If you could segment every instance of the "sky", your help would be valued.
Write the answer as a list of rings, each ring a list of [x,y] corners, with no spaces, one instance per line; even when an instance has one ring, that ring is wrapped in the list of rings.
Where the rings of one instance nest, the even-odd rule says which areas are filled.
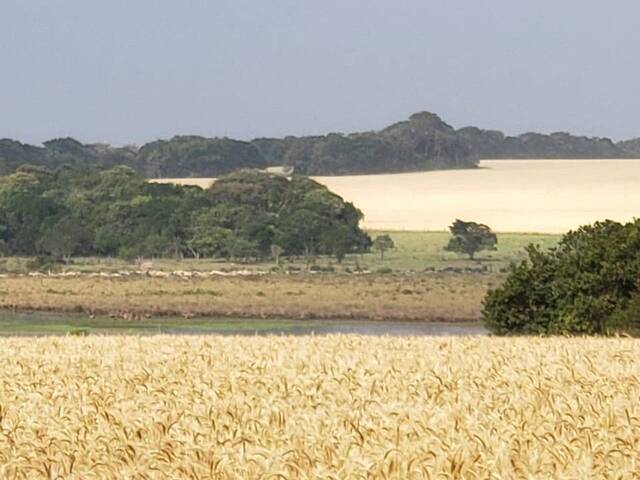
[[[37,144],[54,137],[72,136],[84,142],[136,144],[180,134],[245,138],[375,130],[422,110],[433,111],[455,127],[471,125],[502,130],[508,133],[568,131],[579,134],[625,138],[640,137],[640,3],[636,0],[465,0],[36,0],[1,0],[0,5],[0,136]]]

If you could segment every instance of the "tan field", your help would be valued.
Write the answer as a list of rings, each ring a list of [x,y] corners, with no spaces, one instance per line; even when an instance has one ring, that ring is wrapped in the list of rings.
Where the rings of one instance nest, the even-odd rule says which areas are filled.
[[[316,179],[360,208],[365,214],[364,226],[370,229],[393,230],[444,230],[456,217],[489,224],[495,231],[561,233],[581,225],[608,218],[619,221],[628,221],[640,213],[640,160],[493,160],[481,162],[481,168],[474,170],[455,170],[399,174],[332,177],[317,177]],[[166,180],[208,187],[213,179],[172,179]]]
[[[431,321],[476,321],[480,318],[482,297],[497,280],[493,275],[331,275],[280,275],[246,277],[182,278],[178,277],[154,278],[143,275],[121,278],[85,277],[44,277],[12,276],[1,280],[0,309],[14,311],[36,311],[81,312],[88,314],[107,314],[120,318],[135,318],[167,316],[190,317],[316,319],[420,320]]]
[[[630,339],[576,338],[490,338],[366,337],[350,335],[317,337],[237,337],[201,336],[18,338],[0,339],[1,386],[0,393],[0,477],[4,479],[100,479],[104,478],[277,479],[475,479],[480,478],[633,479],[640,470],[640,362],[640,342]]]

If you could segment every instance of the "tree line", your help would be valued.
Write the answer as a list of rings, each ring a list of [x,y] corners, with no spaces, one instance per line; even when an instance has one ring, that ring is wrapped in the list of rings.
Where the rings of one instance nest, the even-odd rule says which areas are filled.
[[[0,175],[13,174],[21,165],[34,165],[54,169],[66,165],[81,167],[110,168],[119,165],[127,165],[145,178],[215,177],[246,168],[264,169],[271,166],[287,166],[298,174],[313,175],[332,175],[386,173],[476,167],[480,159],[507,158],[640,158],[640,138],[616,143],[607,138],[577,136],[561,132],[549,134],[528,133],[517,136],[508,136],[497,130],[485,130],[474,127],[455,129],[433,113],[419,111],[407,120],[395,123],[381,130],[348,134],[336,133],[303,137],[265,138],[243,141],[226,138],[207,138],[199,136],[177,136],[167,140],[159,140],[148,143],[139,148],[134,146],[116,147],[100,144],[84,144],[72,138],[64,138],[47,141],[41,146],[34,146],[7,139],[0,140]]]
[[[356,207],[311,179],[294,175],[291,179],[253,170],[243,170],[221,177],[206,191],[199,187],[149,183],[129,167],[119,166],[106,170],[87,168],[63,167],[53,170],[25,166],[10,176],[0,177],[0,253],[6,255],[41,256],[68,261],[74,256],[165,257],[207,257],[243,259],[258,259],[281,254],[303,256],[309,259],[318,254],[334,255],[341,260],[347,253],[367,251],[371,244],[370,237],[358,227],[363,215]]]

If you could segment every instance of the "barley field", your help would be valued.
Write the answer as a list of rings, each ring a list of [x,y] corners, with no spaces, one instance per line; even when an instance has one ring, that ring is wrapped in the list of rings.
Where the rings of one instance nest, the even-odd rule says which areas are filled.
[[[319,177],[314,178],[360,208],[365,214],[364,226],[369,229],[390,230],[445,230],[456,217],[489,224],[495,231],[508,232],[562,233],[578,226],[607,218],[618,221],[627,221],[638,215],[637,206],[640,202],[640,160],[608,160],[482,160],[479,169],[423,172],[401,174]],[[168,179],[163,181],[199,185],[205,188],[212,184],[213,179]]]
[[[344,335],[319,337],[115,337],[9,338],[0,340],[1,385],[0,392],[0,478],[7,479],[173,479],[182,478],[199,479],[390,479],[637,478],[640,467],[640,342],[631,339],[565,338],[379,338]]]

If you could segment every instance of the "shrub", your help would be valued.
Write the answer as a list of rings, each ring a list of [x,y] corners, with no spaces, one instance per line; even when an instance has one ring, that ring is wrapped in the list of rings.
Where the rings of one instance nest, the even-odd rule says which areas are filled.
[[[640,270],[640,220],[623,225],[616,222],[606,221],[582,227],[565,235],[557,247],[546,251],[532,245],[527,248],[527,259],[510,267],[508,277],[502,285],[488,293],[483,304],[483,314],[486,325],[495,333],[591,334],[630,330],[637,321],[634,315],[640,308],[638,281]]]
[[[392,268],[386,267],[381,267],[376,270],[376,273],[381,274],[389,274],[393,273],[393,272]]]

